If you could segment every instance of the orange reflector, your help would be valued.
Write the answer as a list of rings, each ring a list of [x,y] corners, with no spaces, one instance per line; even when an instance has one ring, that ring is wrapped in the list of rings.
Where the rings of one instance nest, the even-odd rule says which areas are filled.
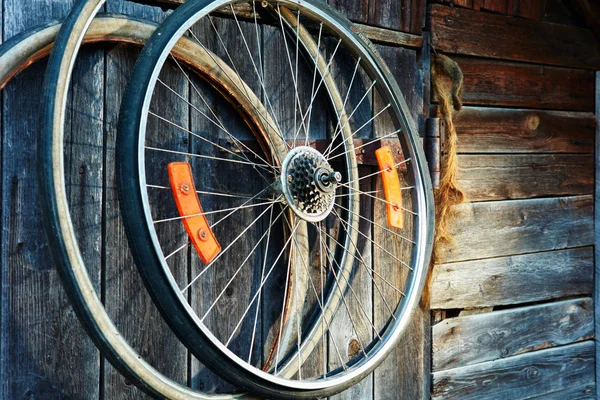
[[[208,264],[219,254],[221,248],[214,235],[203,212],[195,187],[190,164],[186,162],[173,162],[168,165],[168,170],[170,182],[173,194],[180,216],[190,216],[182,219],[185,228],[197,252],[204,263]]]
[[[394,161],[393,152],[389,146],[384,146],[375,151],[376,156],[381,173],[383,183],[384,193],[387,203],[387,221],[389,226],[402,229],[404,225],[404,220],[402,210],[402,196],[400,182]]]

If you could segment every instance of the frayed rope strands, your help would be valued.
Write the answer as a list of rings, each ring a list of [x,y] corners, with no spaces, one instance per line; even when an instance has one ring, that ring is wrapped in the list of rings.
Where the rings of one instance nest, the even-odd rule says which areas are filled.
[[[435,190],[435,207],[436,227],[433,256],[435,262],[438,258],[439,244],[444,243],[452,243],[452,238],[448,230],[449,223],[452,216],[452,206],[465,202],[466,196],[458,185],[458,158],[456,153],[457,141],[457,135],[453,121],[453,109],[458,111],[462,108],[463,74],[457,63],[446,56],[441,54],[437,54],[432,58],[431,71],[431,77],[433,90],[439,101],[438,114],[445,121],[446,127],[446,135],[442,151],[441,170],[439,189]],[[451,83],[449,86],[448,78]]]

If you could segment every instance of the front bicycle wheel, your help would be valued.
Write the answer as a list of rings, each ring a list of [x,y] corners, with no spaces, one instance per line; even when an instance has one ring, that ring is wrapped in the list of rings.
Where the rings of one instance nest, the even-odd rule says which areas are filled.
[[[132,252],[152,297],[178,337],[202,361],[226,379],[250,391],[273,398],[317,398],[337,393],[362,379],[379,364],[399,340],[419,300],[430,257],[433,227],[431,188],[418,136],[402,95],[374,46],[351,23],[320,2],[286,0],[254,2],[234,1],[190,1],[175,11],[157,31],[140,55],[122,105],[118,141],[118,172],[121,207]],[[215,68],[200,72],[173,60],[174,44],[192,40],[215,61]],[[165,70],[178,71],[189,83],[187,90],[178,93],[161,78]],[[163,109],[176,102],[187,104],[186,112],[174,118],[162,117]],[[236,98],[213,81],[217,74],[243,95]],[[348,347],[339,343],[339,329],[346,329],[353,339]],[[189,271],[182,280],[180,271]]]

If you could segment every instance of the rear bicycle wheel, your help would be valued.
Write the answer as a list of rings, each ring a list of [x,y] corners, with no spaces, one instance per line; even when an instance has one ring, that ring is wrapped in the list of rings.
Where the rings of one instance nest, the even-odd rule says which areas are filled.
[[[410,113],[389,71],[369,41],[348,21],[320,2],[286,2],[192,1],[180,7],[161,26],[140,55],[122,105],[118,141],[120,199],[130,246],[152,297],[181,341],[200,359],[225,378],[250,391],[273,398],[317,398],[337,393],[362,379],[379,364],[399,340],[419,300],[429,262],[433,228],[431,184]],[[240,123],[233,120],[234,113],[216,99],[228,96],[223,89],[212,94],[211,74],[193,77],[193,73],[171,60],[173,46],[181,40],[195,40],[208,54],[217,54],[227,65],[217,67],[224,76],[239,75],[239,93],[259,92],[264,108],[250,107]],[[161,117],[161,97],[186,103],[191,116],[171,120]],[[177,93],[160,79],[164,69],[179,70],[189,81],[189,93]],[[354,345],[340,349],[333,325],[345,320]],[[195,212],[182,206],[180,197],[192,191]],[[172,167],[185,165],[185,183],[173,178]],[[185,279],[176,279],[173,271],[189,270]],[[386,310],[383,317],[374,311],[377,306]],[[255,124],[262,125],[264,133],[258,135]]]

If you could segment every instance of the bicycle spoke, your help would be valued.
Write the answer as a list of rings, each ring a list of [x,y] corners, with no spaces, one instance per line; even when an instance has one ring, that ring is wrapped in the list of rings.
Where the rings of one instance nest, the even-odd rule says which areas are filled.
[[[254,109],[263,120],[282,140],[285,145],[289,148],[291,147],[285,140],[281,134],[279,129],[274,127],[264,113],[260,112],[258,108],[250,98],[247,92],[247,90],[244,84],[242,84],[245,99],[249,102]],[[217,60],[216,60],[214,55],[201,43],[194,33],[190,30],[187,30],[190,34],[196,41],[207,53],[212,60],[217,64],[219,68],[228,78],[239,91],[240,89],[239,85],[236,82]],[[223,44],[221,39],[221,43],[224,47],[227,54],[229,54],[226,49],[225,45]],[[220,39],[220,36],[217,31],[217,35]],[[236,70],[236,74],[240,75]],[[233,65],[234,69],[235,71],[235,65]],[[231,59],[229,55],[230,61]]]
[[[418,214],[415,212],[406,208],[395,203],[390,202],[386,200],[365,192],[358,191],[360,195],[361,194],[382,202],[395,208],[398,208],[413,215],[417,216]],[[342,183],[340,183],[340,186],[352,189],[354,188],[350,186]]]
[[[386,279],[369,266],[367,266],[365,262],[358,259],[354,254],[353,256],[359,263],[359,265],[361,265],[365,268],[370,272],[374,274],[390,287],[404,296],[404,294],[401,290],[396,287]],[[339,246],[344,247],[341,243],[332,236],[325,231],[322,232],[327,236],[327,237],[333,241]],[[344,228],[346,231],[345,227]]]
[[[225,127],[222,121],[218,117],[210,106],[205,98],[201,93],[197,86],[193,83],[188,74],[186,74],[182,67],[175,57],[171,55],[172,58],[175,62],[179,68],[181,72],[186,78],[188,82],[193,89],[213,116],[218,122],[218,126],[234,143],[243,156],[247,161],[251,160],[245,155],[245,151],[248,151],[267,165],[274,169],[278,168],[265,160],[259,155],[246,145],[230,133]],[[192,108],[196,109],[197,108],[190,103],[188,103]],[[274,158],[274,154],[271,148],[271,154]],[[205,114],[199,110],[197,111],[203,115]]]
[[[295,226],[290,236],[284,245],[284,246],[271,267],[268,272],[264,279],[262,280],[257,292],[252,299],[250,303],[246,309],[225,345],[227,348],[229,345],[231,340],[247,314],[251,307],[254,302],[261,292],[264,285],[270,276],[275,267],[275,266],[281,257],[283,253],[289,244],[296,230],[299,225],[299,220]]]
[[[287,57],[292,78],[294,86],[295,101],[294,104],[295,109],[294,114],[294,118],[296,117],[295,113],[299,108],[302,115],[301,104],[298,91],[297,72],[295,74],[294,72],[287,42],[283,25],[283,20],[278,2],[277,7],[277,15],[278,13],[280,23],[283,40],[286,51]],[[304,120],[300,122],[304,128],[305,132],[307,128],[304,124]],[[296,141],[297,135],[293,135],[294,145],[296,145]],[[294,132],[296,132],[296,119],[294,119]],[[298,39],[298,32],[297,37]]]
[[[326,260],[329,259],[329,263],[330,269],[334,275],[336,283],[334,286],[336,286],[340,294],[343,303],[346,309],[353,328],[357,336],[357,340],[361,348],[362,353],[366,356],[365,348],[361,340],[355,323],[351,313],[350,308],[347,303],[343,292],[340,287],[339,281],[335,273],[331,257],[329,257],[329,250],[327,244],[323,243],[327,251],[326,254]],[[338,268],[342,269],[341,268],[338,264]]]
[[[400,129],[396,131],[381,137],[376,138],[370,141],[359,146],[353,147],[341,153],[328,158],[328,162],[334,159],[347,154],[353,151],[357,152],[356,151],[369,145],[378,141],[388,138],[396,136],[397,132],[398,133],[402,131]]]
[[[257,67],[253,58],[240,24],[234,9],[230,3],[230,7],[237,25],[240,35],[250,57],[250,60],[254,68],[254,70],[258,78],[260,84],[264,92],[266,102],[270,109],[276,124],[279,129],[279,132],[281,132],[281,126],[278,121],[272,105],[270,100],[264,83],[264,79],[262,79]],[[230,57],[230,59],[233,65],[233,62]]]
[[[354,135],[360,131],[366,126],[374,120],[380,115],[388,108],[392,105],[390,104],[386,106],[378,112],[357,129],[351,133],[348,137],[345,137],[343,141],[330,151],[330,153],[334,151],[342,145],[346,145],[346,141],[351,141]]]
[[[346,282],[348,287],[353,295],[365,317],[367,321],[371,326],[373,330],[381,341],[381,337],[378,332],[376,327],[373,324],[369,317],[369,315],[364,308],[364,307],[358,296],[355,292],[352,286],[347,277],[342,274],[341,275]],[[336,272],[334,268],[331,268],[335,279],[338,281]],[[334,258],[333,260],[339,269],[342,270],[342,269],[338,262]],[[324,243],[329,255],[331,251],[328,247],[326,243]],[[358,337],[358,331],[357,334]],[[364,346],[363,349],[364,352]],[[339,286],[339,281],[338,284]]]
[[[267,232],[267,238],[266,247],[264,253],[262,266],[261,271],[261,276],[260,280],[263,281],[265,271],[271,235],[271,230],[274,224],[273,217],[273,208],[271,208],[269,220],[269,224]],[[250,364],[251,360],[256,331],[259,311],[261,303],[262,293],[259,297],[254,319],[252,334],[248,356],[247,362]],[[284,211],[282,209],[282,214]],[[253,1],[253,5],[255,4]]]
[[[394,320],[396,319],[391,308],[374,278],[374,268],[368,267],[360,251],[359,250],[357,245],[350,234],[347,228],[341,223],[342,228],[346,233],[350,239],[351,243],[355,250],[355,252],[358,256],[358,258],[355,257],[360,265],[363,265],[371,279],[373,283],[373,285],[376,289],[384,302]],[[333,211],[341,220],[341,218],[334,209]]]
[[[358,103],[351,112],[349,116],[347,116],[344,125],[340,127],[336,132],[335,130],[330,143],[328,147],[332,146],[335,140],[347,125],[354,114],[359,108],[362,103],[367,97],[375,85],[377,81],[374,80],[361,98]],[[330,150],[325,152],[324,155],[327,158],[332,152],[331,148]],[[344,115],[346,114],[344,109],[343,111]]]
[[[270,208],[267,208],[246,227],[234,240],[213,259],[192,281],[185,286],[181,293],[185,293],[192,285],[194,283],[206,272],[214,265],[216,261],[217,261],[252,227]]]
[[[149,110],[148,114],[153,116],[171,125],[176,127],[181,130],[221,150],[234,156],[239,159],[243,160],[247,160],[248,163],[252,164],[257,167],[265,170],[270,173],[274,171],[274,167],[269,164],[264,165],[253,163],[246,157],[243,157],[236,153],[230,150],[225,148],[218,144],[208,139],[201,136],[196,133],[181,126]],[[267,166],[272,168],[270,170]]]
[[[246,263],[254,253],[256,249],[262,242],[267,235],[270,230],[264,233],[251,250],[246,257],[240,264],[233,275],[226,284],[215,300],[212,303],[209,308],[202,317],[200,320],[202,323],[226,291],[229,286],[242,269]],[[276,217],[275,221],[283,214],[282,210],[279,215]],[[272,212],[274,205],[273,203],[269,208],[270,208],[272,214]]]
[[[234,195],[236,194],[218,192],[208,191],[196,190],[195,192],[202,195],[206,195],[224,197],[232,198],[247,199],[255,199],[259,200],[268,201],[275,200],[272,198],[259,198],[253,197],[249,195],[245,196],[241,195]],[[146,187],[151,188],[172,191],[172,187],[157,185],[150,184],[146,184]]]
[[[144,146],[145,149],[155,151],[181,155],[198,158],[210,159],[218,161],[222,161],[226,162],[250,165],[257,167],[264,167],[263,165],[245,161],[243,160],[236,160],[204,155],[200,154],[195,154],[187,152],[158,148],[149,146]]]
[[[324,301],[323,292],[323,279],[321,282],[321,301],[319,301],[319,296],[305,261],[304,262],[304,258],[301,258],[306,273],[309,278],[309,281],[314,292],[316,297],[317,303],[319,306],[323,320],[327,326],[327,330],[330,331],[329,323],[325,317]],[[332,337],[332,342],[338,356],[343,369],[346,369],[346,367],[340,352],[336,344],[334,339]],[[290,224],[288,220],[284,214],[284,219],[287,225],[291,228]],[[294,237],[294,242],[296,242],[295,239]],[[285,300],[284,303],[285,306]],[[324,332],[323,335],[324,338]],[[325,347],[325,345],[322,346]],[[277,373],[277,371],[274,372]]]
[[[349,212],[370,223],[401,239],[409,242],[414,245],[417,244],[412,240],[407,238],[374,221],[369,219],[346,208],[341,205],[336,203],[336,207],[337,206],[348,212]]]
[[[346,115],[345,109],[354,81],[360,65],[361,58],[359,57],[357,60],[348,88],[346,95],[343,102],[341,110],[342,114],[339,119],[334,129],[334,133],[336,132],[341,123],[342,119],[341,117]],[[327,155],[335,139],[335,135],[329,144],[323,153],[323,154]]]
[[[413,269],[412,267],[408,265],[408,264],[397,257],[377,243],[358,230],[358,233],[366,239],[366,240],[374,245],[394,259],[399,262],[410,270],[412,271]],[[344,224],[345,222],[336,214],[336,216],[341,223]]]
[[[251,208],[266,205],[271,205],[277,202],[277,200],[274,200],[266,202],[261,203],[246,205],[240,205],[240,206],[223,209],[209,211],[181,216],[162,219],[153,221],[154,224],[162,223],[167,222],[184,219],[192,217],[209,215],[232,211],[237,211],[243,209]]]

